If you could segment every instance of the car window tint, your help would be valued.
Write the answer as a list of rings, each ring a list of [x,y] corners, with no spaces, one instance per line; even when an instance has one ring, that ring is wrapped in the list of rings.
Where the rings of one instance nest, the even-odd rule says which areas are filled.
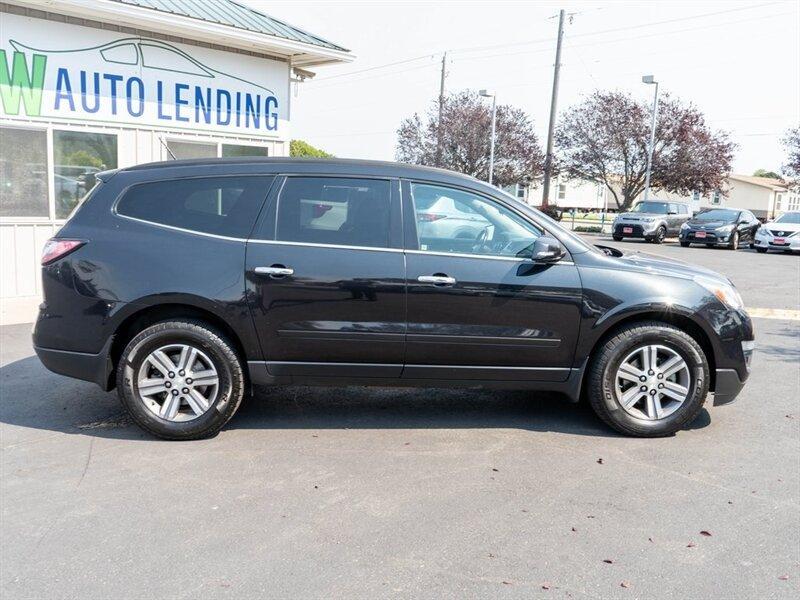
[[[283,241],[369,247],[388,247],[390,231],[390,185],[388,180],[315,177],[288,177],[278,200],[276,228],[276,240]]]
[[[444,252],[517,257],[530,256],[532,244],[542,234],[540,230],[509,209],[498,203],[472,193],[441,186],[418,183],[411,183],[411,194],[414,205],[419,251]]]
[[[117,204],[116,212],[122,215],[160,224],[206,233],[229,237],[246,238],[250,232],[273,178],[269,177],[216,177],[169,180],[138,184],[130,188]]]

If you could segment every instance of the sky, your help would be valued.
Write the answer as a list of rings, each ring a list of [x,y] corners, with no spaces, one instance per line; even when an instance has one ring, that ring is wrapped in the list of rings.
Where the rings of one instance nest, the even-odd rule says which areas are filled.
[[[642,75],[655,75],[661,90],[701,108],[711,128],[727,131],[738,145],[732,172],[751,175],[755,169],[779,170],[786,157],[779,140],[787,129],[800,124],[800,1],[590,2],[466,2],[378,2],[239,0],[248,5],[350,49],[357,57],[349,64],[318,67],[314,80],[299,85],[292,99],[292,135],[341,157],[394,160],[397,127],[404,118],[429,110],[438,96],[442,53],[447,52],[446,91],[490,89],[497,94],[498,104],[509,104],[523,109],[532,117],[540,142],[544,146],[550,106],[558,11],[562,8],[570,15],[565,28],[558,110],[563,111],[597,89],[618,89],[652,102],[653,87],[641,83]]]

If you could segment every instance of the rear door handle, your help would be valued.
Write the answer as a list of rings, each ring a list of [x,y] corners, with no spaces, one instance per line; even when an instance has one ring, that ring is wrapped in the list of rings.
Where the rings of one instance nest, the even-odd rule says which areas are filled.
[[[288,268],[283,266],[275,265],[268,267],[256,267],[254,270],[256,274],[264,275],[268,275],[272,277],[281,277],[293,275],[294,271],[292,268]]]
[[[456,278],[445,275],[432,275],[424,276],[424,275],[417,278],[418,282],[423,283],[431,283],[435,285],[452,285],[456,283]]]

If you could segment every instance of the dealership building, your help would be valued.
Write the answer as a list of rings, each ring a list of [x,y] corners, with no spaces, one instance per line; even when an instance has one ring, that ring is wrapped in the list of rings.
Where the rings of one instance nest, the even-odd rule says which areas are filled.
[[[51,238],[95,180],[94,172],[160,160],[203,157],[286,156],[290,151],[292,86],[313,75],[316,67],[352,61],[349,50],[231,0],[0,0],[0,323],[33,321],[40,298],[39,256],[46,239]]]

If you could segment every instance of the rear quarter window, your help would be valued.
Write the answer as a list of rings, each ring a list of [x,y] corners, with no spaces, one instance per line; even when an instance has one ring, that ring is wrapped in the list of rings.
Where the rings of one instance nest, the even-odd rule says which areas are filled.
[[[128,189],[117,203],[116,214],[157,224],[226,237],[246,238],[251,231],[274,177],[254,176],[216,177],[164,180],[137,184]]]

